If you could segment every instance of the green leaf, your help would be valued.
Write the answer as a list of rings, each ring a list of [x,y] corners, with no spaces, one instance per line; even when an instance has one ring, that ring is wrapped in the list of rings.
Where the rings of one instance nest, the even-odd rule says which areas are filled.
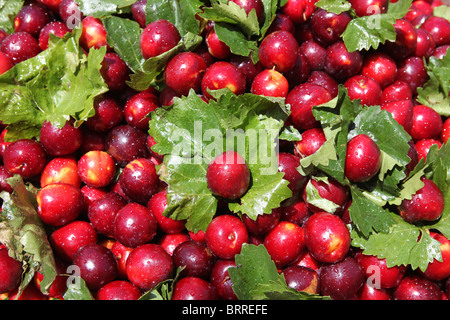
[[[277,269],[266,249],[263,245],[258,245],[244,244],[241,249],[241,253],[235,256],[236,267],[230,267],[228,271],[233,284],[232,288],[239,300],[318,300],[328,300],[329,298],[298,291],[287,286],[284,276],[278,273]]]
[[[302,139],[302,135],[301,134],[296,128],[291,125],[286,127],[285,126],[279,136],[280,141],[281,140],[292,141],[292,142],[296,141],[300,141]]]
[[[214,29],[217,35],[218,39],[222,41],[227,44],[233,54],[247,57],[258,50],[258,44],[256,40],[249,40],[241,31],[238,27],[232,24],[226,23],[214,23]]]
[[[433,8],[433,16],[445,18],[446,20],[450,21],[450,8],[448,5],[444,4],[444,5],[437,6]]]
[[[68,281],[67,285],[67,289],[63,295],[63,299],[68,301],[72,300],[73,301],[86,301],[95,300],[92,294],[86,284],[86,283],[81,277],[77,276],[72,276],[72,281]]]
[[[406,222],[399,216],[393,213],[389,213],[396,222],[390,229],[388,233],[373,233],[368,239],[354,229],[351,233],[352,241],[352,245],[363,249],[363,253],[369,255],[374,255],[382,259],[385,258],[388,267],[404,265],[406,266],[410,265],[414,269],[418,268],[423,271],[427,268],[428,264],[435,259],[442,261],[442,255],[440,249],[440,244],[437,240],[433,239],[425,229]]]
[[[14,19],[15,17],[22,7],[25,1],[19,0],[0,0],[0,28],[7,32],[9,34],[14,32]]]
[[[260,31],[260,39],[262,39],[265,35],[270,26],[274,20],[276,16],[276,14],[278,7],[278,0],[262,0],[263,5],[264,9],[264,18]]]
[[[237,29],[241,30],[247,37],[258,36],[260,35],[260,28],[258,20],[255,11],[253,10],[247,15],[244,9],[237,4],[231,1],[227,2],[221,2],[217,0],[213,0],[211,3],[211,7],[207,7],[203,8],[203,12],[198,15],[207,20],[211,20],[217,23],[227,23],[231,24],[236,25]]]
[[[99,18],[107,16],[113,14],[118,14],[128,12],[132,4],[138,0],[75,0],[79,5],[80,11],[86,16],[93,16]]]
[[[231,52],[234,54],[247,57],[251,55],[252,60],[255,64],[258,60],[257,50],[258,48],[258,41],[261,37],[261,31],[265,32],[274,18],[273,7],[274,3],[268,1],[264,4],[265,18],[263,26],[264,30],[261,30],[255,10],[250,11],[248,15],[239,5],[231,1],[224,2],[213,0],[210,7],[204,7],[203,12],[198,15],[207,20],[214,21],[214,29],[219,39],[230,47]]]
[[[101,64],[107,48],[91,49],[87,57],[77,44],[81,32],[79,28],[68,34],[62,39],[58,39],[55,43],[51,42],[48,49],[36,56],[18,64],[8,71],[0,76],[0,82],[2,86],[0,90],[0,120],[8,126],[8,135],[18,138],[23,137],[38,137],[40,128],[46,120],[61,128],[71,117],[75,120],[75,125],[79,125],[83,121],[94,115],[94,99],[108,90],[107,86],[100,72]]]
[[[351,52],[372,49],[378,49],[379,45],[389,41],[394,42],[396,39],[396,33],[393,25],[397,19],[402,19],[411,6],[412,0],[400,0],[395,3],[389,3],[388,9],[386,13],[379,13],[367,16],[359,17],[352,19],[341,36],[346,46],[347,50]]]
[[[430,107],[441,115],[446,117],[450,116],[450,98],[448,95],[450,88],[450,70],[449,66],[450,60],[450,52],[449,49],[441,60],[434,57],[430,57],[426,66],[427,72],[429,77],[425,84],[417,89],[418,93],[417,99],[419,103]]]
[[[108,43],[127,65],[131,71],[135,72],[139,70],[143,71],[143,65],[145,61],[140,50],[140,36],[142,31],[138,23],[132,20],[118,17],[116,16],[110,16],[102,20],[106,30],[107,31]]]
[[[315,3],[316,7],[318,7],[332,13],[338,14],[351,10],[351,3],[346,0],[321,0]]]
[[[145,8],[146,18],[146,23],[148,24],[154,21],[162,19],[172,22],[180,33],[181,37],[187,33],[200,34],[200,21],[196,19],[196,14],[201,11],[200,7],[204,5],[204,1],[200,0],[170,0],[166,1],[152,0],[148,0]]]
[[[284,200],[292,195],[287,182],[278,171],[275,139],[278,135],[288,115],[282,99],[260,96],[251,94],[235,95],[228,89],[213,91],[214,99],[206,103],[192,89],[188,97],[176,98],[171,107],[157,109],[151,115],[149,133],[157,143],[152,150],[165,156],[162,164],[159,168],[160,178],[168,184],[167,191],[168,206],[164,214],[175,219],[187,219],[186,227],[192,231],[205,230],[217,210],[217,199],[207,187],[206,176],[207,167],[214,157],[228,150],[235,150],[247,160],[252,177],[252,185],[239,203],[229,202],[229,208],[234,211],[247,214],[256,219],[257,215],[271,212]]]
[[[355,128],[350,132],[349,139],[360,134],[365,134],[372,138],[379,148],[383,155],[382,160],[382,166],[380,172],[380,180],[384,180],[384,175],[390,170],[397,166],[401,168],[405,168],[411,160],[407,155],[410,148],[409,142],[411,138],[401,125],[396,121],[388,111],[382,109],[378,106],[372,106],[367,108],[363,108],[361,112],[355,117],[354,122]],[[401,180],[405,176],[400,176]]]
[[[349,52],[373,49],[378,49],[379,45],[389,41],[393,42],[396,38],[395,28],[393,27],[393,23],[395,23],[395,19],[393,19],[389,16],[384,14],[380,14],[376,15],[355,18],[351,20],[344,31],[341,36],[347,49]]]
[[[373,232],[380,232],[387,233],[389,229],[395,222],[389,213],[389,211],[384,208],[365,196],[358,188],[353,187],[350,188],[351,192],[352,202],[349,208],[349,212],[352,223],[356,226],[363,236],[367,238]]]
[[[46,232],[37,212],[35,199],[37,191],[31,186],[26,186],[19,175],[15,175],[7,181],[13,189],[12,194],[4,191],[0,194],[3,203],[0,218],[0,242],[6,246],[11,257],[23,263],[24,272],[22,276],[22,281],[19,288],[20,294],[30,282],[36,272],[42,273],[44,277],[41,283],[41,292],[47,293],[57,274],[56,267],[52,250],[47,238]]]

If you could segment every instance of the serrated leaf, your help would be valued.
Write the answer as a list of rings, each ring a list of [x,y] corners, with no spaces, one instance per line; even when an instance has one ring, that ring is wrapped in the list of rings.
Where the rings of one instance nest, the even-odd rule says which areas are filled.
[[[197,165],[192,159],[184,158],[174,155],[166,155],[162,164],[159,169],[160,178],[168,184],[167,191],[167,207],[164,212],[164,215],[176,220],[187,220],[186,224],[186,228],[191,231],[196,232],[206,229],[216,212],[218,200],[211,193],[207,187],[206,172],[208,164],[204,161]]]
[[[450,21],[450,7],[446,4],[442,4],[444,5],[437,6],[433,8],[433,16],[445,18],[446,20]]]
[[[450,51],[447,50],[445,55],[441,60],[431,56],[426,65],[428,75],[428,79],[425,84],[417,89],[418,94],[417,98],[418,102],[432,108],[442,116],[446,117],[450,116],[450,98],[448,94],[450,89],[450,69],[448,65],[450,62]]]
[[[67,286],[67,288],[63,296],[64,300],[71,301],[69,300],[76,301],[84,301],[95,300],[92,294],[86,284],[86,283],[81,277],[77,276],[71,276],[73,277],[72,281],[68,281]]]
[[[383,169],[384,173],[394,168],[395,164],[404,167],[412,160],[407,155],[410,148],[408,142],[412,139],[400,124],[396,121],[388,111],[382,109],[378,106],[372,106],[367,108],[363,108],[354,120],[355,128],[350,132],[349,139],[359,134],[365,134],[372,138],[384,154],[383,160],[390,163],[383,163]]]
[[[71,118],[75,119],[76,125],[94,115],[94,99],[108,90],[107,86],[100,72],[101,64],[106,51],[105,47],[98,49],[91,49],[87,57],[79,47],[78,40],[81,34],[81,29],[77,28],[72,33],[68,33],[65,37],[54,42],[50,42],[49,48],[38,55],[16,65],[7,72],[0,76],[0,82],[2,86],[0,90],[0,120],[8,126],[9,134],[19,137],[38,137],[39,131],[44,121],[49,121],[60,128]]]
[[[319,0],[315,5],[320,8],[329,12],[337,14],[348,11],[351,9],[351,3],[346,0]]]
[[[99,18],[118,13],[124,13],[127,8],[132,7],[130,6],[138,0],[75,0],[78,4],[81,12],[86,16],[93,16]]]
[[[207,167],[214,157],[228,150],[235,150],[247,160],[253,181],[248,191],[240,200],[239,204],[230,201],[229,206],[231,210],[249,215],[255,218],[258,214],[269,213],[284,200],[292,195],[282,174],[278,173],[275,139],[278,135],[288,114],[281,99],[250,94],[236,95],[227,89],[212,92],[214,99],[206,103],[192,89],[187,97],[175,98],[173,106],[166,108],[159,108],[151,114],[149,133],[157,143],[152,150],[166,157],[159,169],[160,178],[168,184],[167,190],[168,206],[164,214],[175,219],[187,219],[186,227],[190,230],[205,230],[215,213],[218,199],[207,189],[206,175]]]
[[[383,44],[387,41],[394,42],[396,39],[396,34],[394,26],[393,26],[397,19],[402,19],[409,9],[411,5],[412,0],[401,0],[394,3],[389,3],[388,9],[386,13],[375,14],[368,16],[358,17],[351,20],[344,31],[341,36],[348,51],[352,52],[373,49],[378,49],[379,45]]]
[[[127,65],[131,71],[135,72],[139,70],[143,71],[143,65],[145,61],[140,50],[140,36],[142,31],[138,23],[132,20],[123,18],[116,16],[111,16],[106,18],[102,19],[103,24],[107,32],[108,43]]]
[[[201,11],[200,7],[204,5],[204,1],[198,0],[170,0],[166,1],[148,0],[145,8],[146,22],[148,24],[154,21],[162,19],[167,20],[173,23],[182,36],[188,33],[192,33],[198,35],[200,32],[200,21],[196,19],[196,14]]]
[[[14,19],[15,17],[22,7],[25,1],[19,0],[0,0],[0,28],[7,32],[9,34],[14,32]]]
[[[359,17],[351,20],[344,31],[341,36],[344,42],[346,47],[349,52],[373,49],[378,49],[379,45],[383,44],[387,41],[395,41],[396,35],[392,20],[390,16],[386,16],[383,14],[369,16]]]
[[[388,233],[374,233],[368,238],[362,237],[356,230],[352,230],[352,245],[363,249],[363,253],[369,255],[374,255],[380,258],[385,258],[388,267],[404,265],[406,266],[410,265],[412,269],[419,269],[423,271],[427,268],[428,264],[435,259],[442,261],[442,256],[440,248],[440,244],[437,240],[433,239],[425,229],[406,222],[399,216],[391,213],[392,218],[397,222],[391,228]]]
[[[32,280],[35,273],[39,271],[44,275],[41,285],[41,292],[47,293],[57,274],[56,267],[52,250],[47,238],[46,232],[37,212],[35,199],[36,193],[35,189],[30,187],[28,190],[20,175],[15,175],[7,181],[14,190],[11,194],[5,191],[0,194],[3,203],[0,218],[0,243],[4,244],[8,249],[9,255],[15,259],[22,262],[24,267],[23,279],[19,287],[20,294]]]
[[[267,31],[274,20],[276,16],[276,13],[278,9],[278,0],[262,0],[263,5],[264,9],[264,18],[260,31],[260,39],[261,39],[265,36]]]
[[[226,2],[222,2],[215,0],[211,1],[211,7],[204,7],[203,12],[198,15],[207,20],[214,21],[219,23],[223,22],[233,24],[247,36],[249,37],[256,36],[260,36],[260,28],[259,24],[258,19],[254,10],[250,11],[248,16],[244,9],[239,6],[239,5],[232,1]]]
[[[364,196],[364,194],[357,188],[352,187],[351,189],[352,202],[349,208],[350,217],[352,222],[366,239],[372,232],[380,232],[387,233],[389,229],[396,221],[392,218],[387,210],[370,199]]]
[[[328,300],[329,298],[298,291],[287,286],[284,276],[278,273],[277,269],[266,249],[263,245],[259,245],[243,244],[240,254],[235,256],[236,267],[230,267],[228,271],[233,284],[232,288],[239,300],[312,300],[323,299]]]
[[[249,40],[237,27],[231,24],[219,22],[214,24],[214,29],[216,33],[219,40],[224,42],[230,49],[230,51],[234,54],[247,57],[258,50],[258,46],[257,41],[253,40]]]

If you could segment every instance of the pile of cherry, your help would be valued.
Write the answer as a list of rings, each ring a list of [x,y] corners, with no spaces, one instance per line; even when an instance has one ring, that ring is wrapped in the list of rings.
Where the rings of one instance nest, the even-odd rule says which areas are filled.
[[[243,243],[263,244],[291,288],[310,293],[330,296],[334,299],[408,299],[441,300],[450,297],[450,241],[438,233],[431,235],[441,243],[443,262],[433,261],[424,273],[405,266],[386,267],[386,260],[362,254],[350,245],[348,206],[351,200],[348,191],[336,182],[325,183],[315,182],[321,196],[341,206],[336,214],[325,213],[305,202],[302,192],[307,180],[295,170],[300,158],[314,153],[326,139],[311,112],[311,107],[329,101],[336,96],[339,84],[344,84],[351,99],[360,99],[363,105],[379,105],[390,112],[412,137],[411,149],[412,161],[425,157],[431,145],[447,143],[450,120],[443,119],[435,110],[415,102],[416,91],[428,79],[423,58],[442,58],[450,44],[450,21],[432,15],[434,6],[444,5],[440,0],[415,0],[405,17],[396,22],[397,41],[384,45],[382,50],[348,52],[340,36],[351,19],[348,13],[336,14],[317,8],[313,1],[289,0],[280,10],[259,48],[259,62],[255,65],[249,58],[233,55],[227,45],[218,39],[210,23],[205,27],[203,44],[194,51],[179,53],[169,61],[164,71],[165,89],[160,92],[152,88],[139,93],[127,87],[130,71],[117,53],[109,47],[102,64],[101,73],[110,90],[95,102],[96,114],[77,128],[69,120],[62,130],[46,122],[42,127],[39,140],[25,139],[5,143],[6,126],[2,126],[0,185],[2,191],[13,192],[6,180],[16,174],[39,187],[37,198],[39,216],[46,227],[59,271],[64,275],[71,264],[77,266],[84,281],[96,299],[137,299],[163,281],[174,277],[177,268],[183,267],[173,291],[173,299],[236,299],[227,269],[236,265],[234,259]],[[227,87],[237,94],[248,92],[260,95],[284,97],[293,109],[289,120],[302,134],[302,141],[284,145],[279,157],[279,171],[284,171],[297,200],[255,220],[227,212],[216,216],[206,230],[195,233],[188,231],[183,220],[173,220],[162,215],[167,205],[165,184],[160,180],[156,168],[163,159],[151,150],[155,140],[148,134],[148,113],[193,89],[206,100],[211,98],[207,90]],[[77,4],[72,0],[28,0],[14,19],[15,33],[0,32],[0,74],[46,49],[50,32],[60,37],[71,31],[66,23]],[[58,275],[47,296],[38,289],[43,275],[38,273],[19,298],[16,293],[21,280],[22,264],[8,256],[8,249],[0,246],[0,292],[5,299],[61,299],[66,289],[66,276]],[[145,25],[144,1],[139,0],[132,7],[132,18],[145,27],[141,39],[141,52],[146,59],[167,51],[178,43],[180,36],[171,22],[161,20]],[[358,136],[348,144],[349,154],[365,153],[362,159],[347,157],[346,176],[353,181],[365,181],[378,172],[380,164],[379,149],[368,136]],[[239,198],[248,188],[248,169],[245,165],[224,167],[217,163],[208,169],[209,186],[214,194],[227,198]],[[402,204],[401,216],[407,221],[434,220],[442,214],[444,203],[442,193],[432,181],[425,180],[425,186],[415,195],[419,199],[432,199],[435,205],[431,209],[418,200]],[[100,20],[87,15],[81,21],[83,32],[79,44],[85,49],[108,45],[105,30]],[[352,0],[352,7],[363,16],[371,3],[386,9],[387,1]],[[239,5],[260,15],[262,11],[260,0],[236,1]],[[372,274],[374,266],[379,269],[379,287],[370,286],[367,280]]]

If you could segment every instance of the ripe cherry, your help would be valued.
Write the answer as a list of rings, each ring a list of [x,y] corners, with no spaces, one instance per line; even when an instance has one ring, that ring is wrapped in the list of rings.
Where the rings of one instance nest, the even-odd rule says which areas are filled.
[[[375,141],[365,134],[360,134],[349,140],[347,147],[345,165],[345,174],[348,179],[354,182],[361,182],[368,181],[377,174],[381,166],[381,152]]]
[[[361,74],[371,78],[375,80],[379,84],[381,88],[385,88],[387,86],[391,84],[396,80],[397,76],[397,65],[394,59],[390,56],[382,52],[374,52],[365,57],[361,71]]]
[[[393,300],[442,300],[442,294],[438,284],[419,275],[413,274],[404,277],[399,284],[395,289],[393,293]]]
[[[128,256],[126,263],[126,273],[129,281],[142,290],[151,290],[159,283],[170,278],[172,276],[174,269],[174,264],[171,256],[159,245],[151,243],[147,243],[134,248]]]
[[[281,9],[283,13],[289,17],[293,22],[297,24],[301,24],[308,21],[311,17],[316,9],[315,5],[315,1],[311,0],[288,0],[285,4]]]
[[[50,184],[40,189],[36,197],[38,208],[38,212],[39,216],[43,222],[51,226],[59,227],[75,220],[81,213],[84,208],[83,196],[79,188],[75,187],[72,185],[60,183],[53,183],[55,184]]]
[[[158,192],[151,197],[147,204],[150,211],[156,219],[158,223],[158,230],[159,230],[166,234],[176,234],[181,232],[185,230],[186,220],[176,220],[165,216],[164,212],[167,207],[167,190],[165,189]]]
[[[327,50],[324,63],[324,69],[329,75],[333,77],[337,80],[342,82],[346,80],[352,76],[357,74],[361,70],[363,62],[363,58],[362,54],[358,51],[349,52],[346,47],[343,41],[339,40],[328,47]]]
[[[246,193],[249,186],[251,177],[249,168],[245,160],[235,151],[228,151],[217,156],[208,166],[206,176],[208,188],[210,189],[213,194],[228,199],[236,199],[241,197]]]
[[[205,41],[208,51],[211,55],[213,57],[217,59],[221,59],[221,60],[229,58],[232,54],[229,46],[219,39],[216,32],[215,32],[214,28],[211,28],[207,34],[205,38]]]
[[[148,208],[140,204],[133,202],[131,202],[122,207],[116,214],[113,224],[113,234],[115,239],[127,247],[134,248],[149,242],[155,237],[157,229],[157,222],[155,218],[148,209]]]
[[[122,196],[115,192],[112,191],[107,193],[103,196],[99,198],[94,200],[89,204],[88,209],[88,218],[92,225],[98,233],[110,237],[114,237],[114,220],[119,210],[123,208],[127,203],[125,199]]]
[[[296,260],[306,248],[305,241],[305,233],[302,227],[291,222],[285,221],[280,221],[277,225],[268,232],[264,237],[264,245],[276,266],[280,268],[288,265]]]
[[[178,95],[188,96],[189,90],[193,89],[196,92],[200,92],[201,88],[201,80],[206,69],[207,68],[205,60],[199,55],[193,52],[182,52],[173,57],[167,64],[164,71],[164,78],[166,85],[170,87]]]
[[[289,89],[289,85],[288,81],[284,75],[277,71],[272,69],[266,69],[255,76],[251,86],[251,93],[258,95],[270,96],[275,97],[280,97],[284,98],[287,94]]]
[[[240,253],[242,245],[248,241],[248,232],[242,220],[235,216],[227,214],[214,217],[206,229],[205,236],[206,244],[213,254],[222,259],[232,259],[236,254]]]
[[[328,295],[334,300],[346,300],[355,298],[358,291],[362,286],[364,281],[364,271],[360,264],[353,257],[349,256],[342,260],[333,264],[329,264],[322,267],[320,273],[320,291],[322,295]]]
[[[317,9],[311,19],[311,29],[314,39],[319,43],[325,46],[329,46],[339,40],[341,35],[345,30],[348,24],[351,20],[351,16],[347,12],[343,12],[339,14],[329,12],[323,9]]]
[[[210,250],[204,243],[195,241],[194,240],[190,240],[182,243],[177,246],[173,252],[172,257],[176,268],[183,267],[185,268],[180,272],[183,277],[188,276],[192,276],[202,278],[208,281],[214,264],[214,259],[212,254]]]
[[[114,256],[111,251],[111,250],[100,244],[87,244],[79,249],[73,259],[73,264],[80,268],[80,275],[90,290],[97,290],[113,280],[117,277],[117,263]]]
[[[148,131],[150,118],[148,117],[149,113],[154,111],[160,106],[160,102],[157,96],[152,93],[148,91],[143,91],[134,95],[128,99],[123,109],[124,117],[127,123],[135,128],[145,132]]]
[[[51,22],[51,15],[48,9],[44,6],[39,3],[35,2],[31,2],[23,6],[17,14],[14,19],[14,32],[26,32],[37,38],[38,38],[41,30],[45,25]]]
[[[214,286],[208,281],[198,277],[185,277],[177,281],[174,287],[173,295],[172,296],[172,300],[217,300],[218,296],[217,292]]]
[[[46,50],[48,46],[50,33],[60,38],[64,37],[70,30],[65,24],[59,21],[55,21],[47,24],[42,28],[39,34],[38,41],[39,39],[39,45],[42,50]]]
[[[411,131],[411,137],[416,141],[423,139],[438,139],[441,133],[443,126],[443,122],[439,114],[433,109],[427,106],[423,105],[415,105],[413,108],[413,123]]]
[[[36,176],[42,172],[46,164],[46,153],[41,144],[35,140],[27,139],[21,139],[13,142],[6,147],[3,154],[3,162],[6,169],[11,173],[21,175],[24,179]]]
[[[30,34],[26,32],[16,32],[7,36],[1,43],[0,50],[10,58],[11,58],[15,65],[16,64],[31,58],[39,54],[41,51],[38,40]]]
[[[201,86],[201,91],[205,98],[209,100],[213,97],[209,92],[209,90],[215,90],[227,88],[237,95],[244,93],[246,88],[246,79],[243,73],[234,65],[229,62],[223,61],[217,61],[208,67],[205,72],[202,79]]]
[[[306,246],[311,255],[320,262],[331,263],[335,263],[342,260],[347,254],[350,248],[350,242],[351,240],[349,230],[343,221],[336,215],[325,212],[318,212],[310,216],[303,226],[305,234],[305,240]]]
[[[105,151],[94,150],[86,153],[81,156],[78,161],[78,172],[81,179],[86,185],[93,187],[105,187],[109,185],[113,180],[115,176],[116,172],[116,165],[113,158]]]
[[[142,294],[138,288],[128,281],[122,280],[115,280],[106,284],[102,287],[96,292],[96,299],[99,300],[138,300]]]
[[[367,76],[361,75],[355,75],[345,81],[344,86],[348,91],[348,95],[351,100],[360,99],[360,103],[364,106],[368,106],[379,105],[381,100],[382,94],[382,90],[378,82]]]
[[[110,49],[109,45],[107,41],[107,33],[105,28],[101,19],[91,16],[87,16],[81,21],[82,27],[82,33],[79,41],[81,46],[88,52],[90,48],[98,49],[105,46]]]
[[[320,281],[318,272],[310,268],[296,265],[292,265],[287,267],[282,270],[282,274],[284,275],[288,287],[292,288],[298,291],[307,292],[311,294],[320,294]]]
[[[233,284],[229,275],[228,269],[231,268],[236,267],[235,259],[226,260],[218,259],[215,263],[212,269],[210,279],[211,284],[216,288],[218,294],[222,299],[227,300],[237,300],[236,294],[232,288]]]
[[[297,61],[299,46],[294,36],[289,31],[275,31],[264,38],[261,43],[258,52],[259,58],[261,63],[264,68],[269,69],[273,68],[282,73],[288,71],[294,67]]]
[[[78,174],[77,160],[73,156],[59,157],[54,158],[48,162],[41,173],[40,178],[40,184],[41,188],[49,184],[54,183],[65,183],[70,184],[78,188],[82,187],[81,186],[81,180]]]
[[[309,83],[304,83],[291,90],[286,97],[286,103],[291,105],[291,112],[290,119],[292,123],[297,129],[302,131],[319,126],[319,122],[314,118],[312,111],[313,106],[316,106],[330,101],[332,97],[328,90],[321,86]]]
[[[143,158],[149,155],[147,144],[147,136],[144,132],[129,125],[119,125],[109,131],[105,141],[106,147],[105,151],[110,155],[111,155],[118,165],[123,167],[131,161],[138,158]]]
[[[302,138],[294,143],[294,153],[301,158],[309,156],[316,152],[326,141],[326,138],[322,128],[310,128],[312,129],[305,130],[302,134]]]
[[[82,133],[79,127],[75,127],[69,120],[61,127],[55,125],[48,121],[45,121],[41,127],[40,136],[40,141],[42,145],[48,154],[52,156],[63,156],[72,154],[79,149],[82,143]]]
[[[8,253],[8,249],[1,244],[0,251],[0,293],[4,293],[9,292],[15,289],[19,286],[22,276],[22,263],[19,261],[10,257]]]
[[[164,19],[160,19],[152,22],[147,25],[142,32],[140,39],[140,48],[144,59],[148,59],[159,55],[171,49],[177,45],[181,38],[179,33],[175,26],[169,21]]]
[[[410,200],[406,199],[403,200],[399,208],[399,212],[404,220],[410,223],[415,223],[421,221],[434,221],[441,217],[444,207],[444,198],[441,190],[432,180],[425,178],[421,178],[424,186],[415,193]]]

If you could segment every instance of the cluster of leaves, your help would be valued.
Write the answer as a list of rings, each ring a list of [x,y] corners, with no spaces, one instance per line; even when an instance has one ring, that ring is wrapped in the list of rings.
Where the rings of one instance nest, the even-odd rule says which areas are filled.
[[[216,213],[218,205],[218,200],[207,187],[206,175],[207,167],[213,158],[227,150],[236,150],[245,158],[251,172],[252,183],[247,193],[237,202],[229,202],[227,207],[234,212],[247,215],[253,219],[264,213],[271,213],[273,209],[279,207],[282,201],[292,196],[287,181],[283,179],[283,173],[278,172],[276,148],[276,140],[288,116],[288,111],[282,99],[259,96],[251,94],[236,95],[227,89],[212,92],[215,98],[208,103],[204,101],[193,91],[186,97],[177,98],[172,106],[165,108],[158,108],[151,116],[149,133],[158,142],[152,149],[159,154],[164,155],[164,160],[159,169],[160,178],[167,183],[167,198],[168,206],[164,214],[174,219],[187,219],[186,227],[195,232],[205,229]]]
[[[0,120],[8,126],[6,141],[14,141],[21,138],[38,138],[42,124],[47,121],[61,128],[70,118],[75,119],[75,126],[95,114],[94,99],[108,90],[100,71],[101,63],[106,52],[106,48],[96,49],[91,49],[87,56],[79,46],[79,39],[81,35],[81,28],[77,28],[69,33],[61,40],[55,36],[51,35],[48,49],[29,59],[16,65],[11,69],[0,76]]]
[[[321,121],[327,140],[323,146],[314,154],[301,160],[300,172],[311,175],[311,179],[334,179],[351,190],[351,202],[350,208],[352,245],[361,248],[365,254],[386,258],[388,266],[399,265],[407,265],[424,270],[433,259],[442,260],[439,243],[430,237],[429,230],[438,230],[448,238],[449,234],[449,213],[450,209],[447,205],[440,220],[425,224],[414,225],[404,221],[398,214],[397,208],[403,200],[411,198],[423,185],[421,178],[425,176],[436,182],[443,192],[447,203],[450,200],[448,196],[448,176],[450,165],[448,158],[449,146],[445,144],[439,149],[435,145],[431,150],[426,161],[422,159],[410,173],[406,175],[406,167],[411,160],[408,156],[410,136],[392,117],[390,113],[377,106],[363,107],[358,100],[350,100],[344,87],[340,86],[339,95],[328,103],[313,108],[313,113],[317,119]],[[382,152],[382,164],[378,175],[363,183],[351,183],[345,176],[344,169],[347,141],[357,134],[366,134],[376,142]],[[308,191],[309,198],[324,211],[333,212],[336,208],[335,204],[322,200],[312,185]]]

